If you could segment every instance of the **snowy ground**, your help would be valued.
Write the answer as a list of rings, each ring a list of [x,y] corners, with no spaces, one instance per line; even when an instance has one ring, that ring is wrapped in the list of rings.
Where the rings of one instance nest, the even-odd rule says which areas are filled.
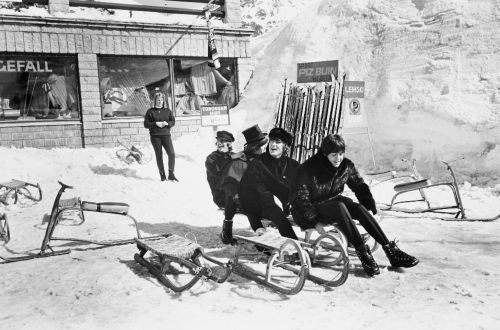
[[[500,301],[500,276],[499,261],[500,221],[486,223],[472,222],[448,222],[419,216],[410,218],[402,214],[398,217],[385,214],[382,223],[390,238],[398,237],[401,247],[420,258],[421,263],[412,270],[390,270],[383,252],[377,251],[375,257],[383,268],[382,274],[372,279],[364,277],[357,259],[352,259],[353,265],[347,282],[339,288],[330,289],[308,282],[297,296],[283,296],[234,274],[227,283],[202,282],[183,294],[173,294],[133,259],[136,248],[133,244],[99,249],[91,245],[53,241],[57,248],[70,247],[72,252],[66,255],[0,265],[0,283],[3,293],[0,297],[1,314],[0,321],[3,329],[157,329],[162,328],[179,329],[235,327],[245,329],[265,328],[286,329],[318,329],[326,326],[353,329],[411,328],[416,329],[498,329],[500,325],[496,304]],[[75,187],[65,197],[79,196],[84,200],[125,202],[130,204],[130,213],[137,218],[143,235],[151,235],[169,232],[195,239],[209,251],[220,257],[230,258],[235,248],[221,245],[217,236],[223,216],[212,203],[205,177],[202,152],[197,157],[191,151],[206,146],[208,155],[211,141],[197,136],[176,141],[178,183],[160,182],[153,162],[143,165],[126,165],[114,157],[115,149],[46,150],[1,148],[0,183],[15,178],[42,184],[44,199],[39,204],[21,199],[19,204],[0,208],[8,214],[12,235],[11,242],[0,248],[0,256],[18,256],[28,252],[37,252],[45,230],[44,214],[49,213],[60,180]],[[60,223],[54,235],[96,239],[130,238],[134,236],[134,229],[125,218],[87,212],[87,220],[82,226],[68,226],[72,222]],[[461,187],[465,205],[470,216],[487,216],[500,213],[499,193],[491,188]],[[387,201],[391,190],[383,185],[373,189],[378,201]],[[248,220],[237,215],[235,232],[249,232]],[[435,201],[443,201],[448,197],[438,193]],[[212,133],[204,130],[199,135]]]
[[[294,297],[283,296],[236,275],[222,285],[204,281],[181,295],[170,292],[132,258],[137,249],[133,244],[108,248],[76,243],[53,242],[56,249],[72,248],[68,255],[0,265],[0,329],[156,329],[231,328],[315,329],[330,327],[349,329],[499,329],[500,319],[496,305],[500,300],[500,222],[447,222],[421,214],[411,217],[401,214],[383,214],[382,225],[391,239],[397,237],[402,248],[420,258],[420,265],[410,270],[391,270],[382,251],[376,251],[375,257],[384,270],[374,279],[365,278],[355,258],[347,282],[339,288],[329,290],[307,281],[303,291]],[[485,23],[479,20],[470,30],[479,30],[481,38],[473,38],[479,45],[471,44],[467,34],[464,38],[464,55],[470,49],[487,53],[495,44],[487,36],[496,36],[497,18],[489,31],[490,19],[499,9],[490,1],[483,1],[484,10],[473,1],[399,1],[393,5],[387,1],[340,1],[336,3],[318,0],[292,22],[254,40],[256,71],[239,105],[232,114],[230,130],[236,135],[238,149],[244,143],[240,131],[258,122],[264,130],[269,128],[277,89],[285,76],[294,77],[295,63],[340,58],[343,69],[350,69],[353,78],[367,80],[373,110],[394,112],[401,100],[409,99],[404,91],[415,91],[413,83],[400,87],[401,74],[416,84],[426,80],[414,75],[417,52],[392,46],[403,44],[392,31],[404,31],[420,46],[420,40],[410,34],[415,29],[405,27],[413,16],[437,15],[454,5],[465,19],[461,30],[470,25],[469,12],[485,17]],[[9,218],[12,240],[0,249],[0,257],[13,257],[38,252],[45,230],[44,215],[50,211],[60,180],[75,187],[64,198],[78,196],[85,200],[99,202],[112,201],[130,203],[130,214],[137,218],[143,235],[174,233],[196,240],[211,253],[223,258],[231,258],[234,248],[221,245],[218,238],[223,215],[212,203],[205,177],[204,158],[214,147],[211,129],[203,128],[199,132],[176,140],[178,183],[160,183],[154,163],[126,165],[115,157],[115,149],[59,149],[49,150],[0,148],[0,183],[14,178],[42,184],[44,199],[38,203],[22,200],[18,204],[0,208]],[[479,95],[460,110],[471,114],[478,109],[490,109],[491,129],[470,132],[461,125],[449,129],[449,139],[427,135],[420,121],[412,121],[416,147],[408,152],[413,157],[448,153],[448,149],[467,151],[462,143],[481,139],[498,141],[498,102],[488,92],[498,79],[480,79],[483,88],[471,79],[455,79],[461,83],[456,93]],[[464,184],[460,186],[468,217],[488,217],[500,213],[500,186],[498,182],[498,147],[486,157],[473,156],[458,165],[458,176],[467,171],[480,177],[481,187]],[[82,226],[64,220],[56,229],[55,235],[105,240],[134,237],[134,228],[122,217],[89,212]],[[400,120],[386,121],[373,118],[385,124],[374,135],[374,140],[397,141],[408,134],[407,125],[400,125],[406,114]],[[428,99],[426,88],[409,101],[424,100],[434,106],[460,104],[454,93]],[[477,67],[496,73],[498,58],[493,51],[481,65],[470,64],[470,77],[475,76]],[[387,202],[392,195],[391,185],[382,185],[372,189],[378,202]],[[377,31],[386,31],[387,46],[375,44],[375,52],[367,48]],[[247,219],[237,215],[235,233],[250,233]],[[438,68],[430,71],[437,82],[457,76]],[[395,159],[407,151],[403,145],[379,153]],[[432,193],[432,201],[441,205],[449,200],[449,195],[439,190]],[[432,114],[431,126],[440,132],[445,125]],[[415,3],[425,4],[425,11],[405,10]],[[445,34],[456,25],[436,25]],[[395,51],[399,54],[393,65],[385,65],[386,58],[392,59]],[[325,33],[331,40],[326,48],[323,42]],[[373,86],[388,88],[382,95]],[[446,65],[455,68],[453,57]],[[455,114],[446,121],[454,124]],[[348,55],[364,50],[358,57]],[[434,31],[432,26],[421,29]]]

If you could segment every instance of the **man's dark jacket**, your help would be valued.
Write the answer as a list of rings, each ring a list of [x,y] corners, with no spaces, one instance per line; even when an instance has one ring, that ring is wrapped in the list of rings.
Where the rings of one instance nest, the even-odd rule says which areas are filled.
[[[319,221],[318,213],[315,206],[323,202],[338,198],[345,200],[349,198],[343,196],[339,197],[343,192],[345,184],[353,191],[359,202],[362,205],[375,214],[377,212],[375,202],[368,186],[360,175],[352,161],[346,158],[344,158],[339,167],[335,168],[323,154],[319,152],[299,166],[297,174],[292,183],[292,213],[294,221],[303,229],[313,228]]]
[[[265,207],[275,205],[274,199],[273,195],[278,197],[284,207],[290,200],[290,194],[291,180],[296,174],[299,163],[289,157],[283,156],[278,159],[274,158],[267,152],[254,159],[250,164],[240,183],[239,190],[239,194],[242,206],[245,212],[250,213],[257,213]]]
[[[225,200],[224,192],[220,184],[223,172],[225,168],[232,160],[232,153],[226,152],[213,151],[212,153],[208,155],[205,162],[207,178],[212,194],[214,203],[222,208],[224,205],[224,198]]]

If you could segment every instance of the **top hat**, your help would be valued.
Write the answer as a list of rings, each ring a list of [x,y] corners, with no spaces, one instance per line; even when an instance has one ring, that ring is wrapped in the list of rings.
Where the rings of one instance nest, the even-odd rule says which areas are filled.
[[[216,135],[216,139],[221,141],[224,142],[233,142],[235,141],[234,137],[230,132],[222,130],[223,131],[217,131]]]
[[[274,127],[269,133],[269,139],[280,139],[284,143],[289,146],[291,146],[293,140],[293,136],[290,133],[283,129],[278,127]]]
[[[242,132],[244,136],[246,141],[246,145],[255,144],[261,146],[268,142],[268,139],[267,134],[263,133],[258,125],[253,126],[246,129]]]

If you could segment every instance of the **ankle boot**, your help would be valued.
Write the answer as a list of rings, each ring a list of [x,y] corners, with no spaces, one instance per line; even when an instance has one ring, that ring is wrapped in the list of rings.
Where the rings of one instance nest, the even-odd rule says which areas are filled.
[[[233,220],[226,220],[226,218],[223,222],[222,230],[219,236],[223,244],[229,244],[233,245],[235,242],[233,238],[232,231]]]
[[[356,248],[356,253],[358,257],[361,262],[363,268],[367,275],[372,276],[380,274],[380,270],[378,265],[374,259],[367,245],[363,245],[363,246]]]
[[[173,171],[171,170],[169,170],[168,180],[170,181],[174,181],[178,182],[179,181],[175,176]]]
[[[160,175],[161,181],[166,181],[166,177],[165,173],[161,173],[160,171]]]
[[[392,267],[401,267],[408,268],[416,266],[419,262],[418,259],[400,250],[396,244],[396,241],[393,241],[388,244],[383,246],[383,249],[386,255],[389,260]]]

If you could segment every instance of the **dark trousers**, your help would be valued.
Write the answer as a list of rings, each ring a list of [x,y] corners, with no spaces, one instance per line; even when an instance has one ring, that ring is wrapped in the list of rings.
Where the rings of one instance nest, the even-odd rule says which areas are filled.
[[[232,220],[237,212],[237,210],[239,206],[237,200],[238,185],[235,183],[227,183],[222,186],[222,188],[224,192],[224,209],[225,219],[228,220]]]
[[[263,227],[261,219],[267,219],[271,221],[276,225],[281,236],[293,239],[297,239],[296,235],[292,228],[290,221],[286,217],[282,209],[277,205],[273,205],[271,206],[266,206],[257,212],[248,213],[247,216],[251,226],[254,231],[255,231],[259,228]]]
[[[165,171],[163,162],[163,158],[162,147],[164,148],[167,154],[168,158],[168,165],[169,171],[174,171],[175,167],[175,153],[170,135],[163,135],[159,136],[151,136],[151,143],[153,147],[155,153],[157,165],[160,175],[165,176]]]
[[[353,219],[358,220],[360,224],[379,244],[384,245],[388,244],[389,241],[378,223],[365,207],[347,198],[340,198],[338,199],[329,201],[316,205],[316,210],[318,211],[320,218],[320,222],[324,224],[336,224],[352,245],[356,248],[363,246],[364,243]]]

